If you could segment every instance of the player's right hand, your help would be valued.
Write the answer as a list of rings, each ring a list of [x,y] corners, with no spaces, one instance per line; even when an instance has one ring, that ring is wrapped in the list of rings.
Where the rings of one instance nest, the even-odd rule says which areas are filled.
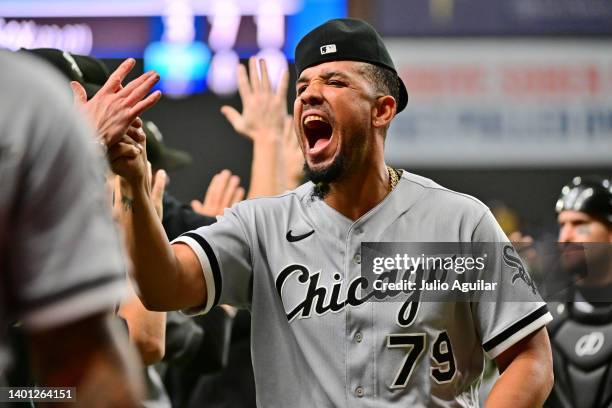
[[[146,140],[139,143],[135,142],[131,137],[125,134],[118,142],[111,147],[107,153],[107,157],[112,171],[123,178],[131,184],[135,185],[144,183],[147,188],[150,184],[150,180],[147,175],[148,167],[146,156]],[[135,129],[134,132],[142,132],[142,129]]]

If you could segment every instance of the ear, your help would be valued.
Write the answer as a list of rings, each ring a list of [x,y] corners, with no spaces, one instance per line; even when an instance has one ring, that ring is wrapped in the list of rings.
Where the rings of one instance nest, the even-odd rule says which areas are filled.
[[[397,109],[397,105],[395,99],[389,95],[385,95],[377,98],[375,105],[372,111],[372,125],[376,128],[384,128],[388,127],[391,121],[394,117]]]

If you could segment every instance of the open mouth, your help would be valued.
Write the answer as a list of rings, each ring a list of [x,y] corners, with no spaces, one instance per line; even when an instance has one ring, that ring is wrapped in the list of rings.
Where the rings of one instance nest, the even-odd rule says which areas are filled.
[[[308,142],[309,149],[319,150],[324,148],[330,141],[332,137],[333,129],[330,123],[324,118],[318,115],[309,115],[304,118],[303,123],[304,132]]]

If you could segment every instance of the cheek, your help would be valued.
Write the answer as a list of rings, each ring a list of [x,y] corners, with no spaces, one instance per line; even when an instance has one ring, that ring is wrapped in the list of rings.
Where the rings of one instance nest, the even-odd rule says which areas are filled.
[[[589,224],[586,224],[576,227],[576,234],[582,236],[587,236],[592,234],[592,228]]]
[[[580,240],[584,242],[608,242],[610,235],[609,231],[598,224],[584,224],[576,227],[576,233]]]

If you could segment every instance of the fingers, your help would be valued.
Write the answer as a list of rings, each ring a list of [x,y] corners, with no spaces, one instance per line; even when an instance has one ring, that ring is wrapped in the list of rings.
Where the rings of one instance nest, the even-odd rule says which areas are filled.
[[[229,207],[243,200],[245,196],[246,192],[244,188],[242,187],[238,187],[235,191],[230,203],[229,202]]]
[[[271,87],[269,75],[266,62],[263,58],[259,60],[260,71],[261,75],[261,91],[265,92],[269,92],[271,91]]]
[[[136,118],[131,124],[132,127],[137,128],[141,128],[143,125],[142,119],[138,117],[136,117]]]
[[[153,177],[152,172],[152,166],[150,162],[146,161],[145,164],[147,171],[147,177],[146,179],[147,183],[147,187],[150,192],[152,188],[152,181]]]
[[[196,200],[192,200],[191,203],[191,207],[195,212],[202,213],[202,204],[200,201]]]
[[[134,67],[135,65],[135,60],[132,58],[128,58],[112,73],[106,83],[102,87],[99,91],[99,93],[114,93],[121,88],[121,84],[125,78]]]
[[[225,208],[229,208],[233,203],[233,199],[237,189],[239,188],[240,179],[237,175],[232,175],[229,179],[227,183],[219,206],[218,207],[218,213],[221,214]]]
[[[137,157],[141,153],[140,148],[136,145],[128,143],[122,141],[113,145],[109,150],[107,154],[108,156],[108,160],[111,162],[121,158],[132,159]]]
[[[212,180],[206,193],[204,201],[203,206],[212,216],[217,214],[216,210],[219,206],[223,198],[224,192],[227,184],[231,176],[231,172],[228,170],[224,170],[214,176]]]
[[[157,203],[161,203],[165,189],[166,184],[167,180],[167,176],[166,172],[162,169],[157,171],[155,175],[152,187],[151,194],[152,199]]]
[[[70,84],[72,90],[73,96],[73,101],[75,106],[79,106],[83,105],[87,102],[87,98],[86,91],[80,83],[76,81],[71,81]]]
[[[246,193],[244,188],[239,186],[240,180],[238,176],[232,174],[229,170],[225,169],[214,176],[208,188],[203,203],[196,200],[191,200],[191,208],[195,211],[203,215],[214,216],[223,214],[225,208],[231,207],[234,204],[244,199]]]
[[[281,79],[279,83],[276,95],[280,98],[281,98],[286,101],[287,94],[289,81],[289,72],[286,68],[282,74]]]
[[[152,78],[155,72],[153,71],[147,71],[136,78],[129,82],[127,86],[121,88],[121,89],[118,93],[121,95],[126,96],[133,92],[136,88],[140,86],[148,80]]]
[[[130,137],[135,143],[142,143],[146,140],[146,136],[142,128],[137,128],[132,125],[131,125],[126,132],[126,135]]]
[[[297,137],[295,136],[293,124],[294,124],[293,117],[289,115],[288,114],[285,118],[284,123],[283,130],[284,140],[286,144],[298,146],[297,140]]]
[[[259,79],[258,71],[257,66],[257,59],[256,57],[253,57],[249,58],[249,76],[251,88],[254,93],[259,92],[261,87]]]
[[[221,112],[232,126],[236,132],[244,134],[243,118],[241,114],[234,108],[226,105],[221,108]]]
[[[126,103],[132,105],[139,101],[147,95],[155,84],[159,81],[160,77],[158,73],[152,71],[145,74],[133,81],[119,93],[126,96]],[[137,84],[132,86],[132,82],[137,82]],[[146,77],[145,79],[141,79],[142,77]]]
[[[143,100],[139,102],[131,109],[129,113],[130,117],[136,117],[141,115],[144,111],[148,109],[156,103],[158,102],[161,97],[161,91],[155,91],[148,96]]]
[[[251,86],[250,86],[248,77],[246,69],[244,65],[240,64],[237,70],[237,81],[239,94],[244,106],[245,100],[249,97],[252,92]]]

